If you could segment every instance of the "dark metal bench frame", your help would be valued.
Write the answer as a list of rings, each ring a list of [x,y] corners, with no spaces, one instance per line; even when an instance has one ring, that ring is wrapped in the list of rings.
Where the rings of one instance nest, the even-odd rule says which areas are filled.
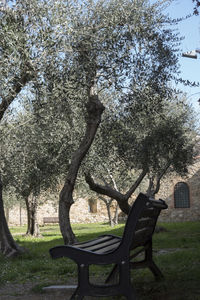
[[[140,193],[134,203],[128,216],[123,235],[122,237],[111,235],[104,235],[89,241],[67,246],[64,245],[55,247],[50,249],[50,254],[52,258],[67,257],[75,261],[78,267],[78,285],[70,300],[76,299],[80,300],[84,298],[84,296],[96,296],[100,297],[120,295],[124,296],[129,300],[137,299],[135,289],[131,286],[130,269],[133,268],[143,268],[148,267],[152,272],[156,279],[162,279],[163,275],[153,260],[152,253],[152,237],[160,211],[167,208],[167,206],[163,200],[155,201]],[[114,264],[114,266],[104,285],[98,285],[90,283],[89,276],[89,266],[93,264],[100,265]],[[144,260],[137,262],[131,262],[132,259],[142,252],[145,254]],[[119,276],[118,283],[109,284],[117,272]],[[137,252],[131,255],[132,250]]]

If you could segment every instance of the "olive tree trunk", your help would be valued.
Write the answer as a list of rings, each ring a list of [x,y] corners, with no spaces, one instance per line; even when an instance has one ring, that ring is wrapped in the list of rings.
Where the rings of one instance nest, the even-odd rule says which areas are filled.
[[[0,180],[0,252],[7,257],[13,257],[24,252],[24,249],[18,246],[16,242],[14,240],[12,236],[8,227],[7,222],[5,216],[2,193],[3,187],[1,180],[1,177]]]
[[[26,205],[27,211],[27,230],[26,235],[31,235],[37,237],[41,236],[40,235],[40,232],[37,217],[37,208],[38,204],[37,197],[33,195],[29,195],[31,196],[25,198]]]
[[[100,199],[105,203],[107,211],[109,222],[111,227],[115,226],[114,225],[114,224],[111,212],[111,204],[113,200],[112,198],[105,198],[101,196],[99,196],[99,200]]]
[[[115,212],[113,220],[114,225],[118,225],[119,221],[119,205],[120,204],[116,203]]]
[[[80,167],[81,163],[86,155],[93,141],[98,127],[101,121],[101,116],[104,110],[104,106],[99,100],[98,95],[88,95],[88,101],[86,107],[87,111],[86,126],[85,134],[78,148],[72,156],[71,163],[69,167],[67,176],[66,177],[64,185],[60,193],[59,202],[59,220],[60,228],[65,244],[73,244],[76,240],[75,236],[72,230],[70,222],[70,209],[72,204],[74,203],[73,198],[73,193],[78,171]]]

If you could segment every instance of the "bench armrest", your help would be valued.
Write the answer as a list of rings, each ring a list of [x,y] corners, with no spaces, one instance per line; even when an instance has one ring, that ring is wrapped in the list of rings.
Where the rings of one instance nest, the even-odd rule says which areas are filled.
[[[119,248],[118,248],[113,251],[112,252],[103,254],[95,253],[94,252],[68,245],[60,245],[62,246],[57,246],[52,248],[49,250],[50,254],[53,259],[64,257],[70,258],[78,264],[90,265],[91,264],[109,264],[116,263],[116,260],[124,259],[125,255],[124,251],[121,251],[122,249],[119,252]],[[129,253],[127,250],[127,258],[129,257]]]

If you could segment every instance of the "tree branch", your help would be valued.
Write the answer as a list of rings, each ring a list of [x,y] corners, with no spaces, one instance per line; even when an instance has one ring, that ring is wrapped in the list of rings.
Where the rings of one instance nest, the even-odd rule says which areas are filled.
[[[85,179],[91,190],[92,190],[100,194],[105,195],[118,201],[118,202],[122,202],[127,200],[126,199],[125,196],[116,190],[112,188],[109,186],[103,186],[99,184],[95,183],[93,179],[89,173],[85,174]]]
[[[32,77],[30,74],[30,72],[24,71],[23,71],[20,78],[17,77],[17,75],[14,79],[14,85],[12,91],[12,93],[8,96],[4,98],[2,98],[2,102],[0,104],[0,122],[3,117],[5,112],[13,101],[15,100],[16,96],[20,93],[23,88],[32,78]]]
[[[139,176],[135,182],[129,190],[125,195],[126,199],[128,200],[131,196],[142,181],[144,177],[145,177],[147,173],[147,169],[144,169]]]
[[[160,188],[160,181],[163,176],[166,172],[169,167],[170,167],[171,163],[172,162],[168,162],[162,171],[157,178],[156,187],[153,193],[154,196],[157,192],[158,194],[158,192]]]
[[[139,177],[138,178],[126,194],[123,194],[118,191],[117,190],[112,188],[109,186],[103,186],[94,182],[93,178],[91,177],[90,173],[85,174],[85,179],[91,190],[95,191],[97,193],[101,194],[106,195],[117,201],[121,210],[126,214],[128,214],[130,209],[130,207],[128,203],[128,200],[139,185],[145,176],[147,172],[147,170],[143,170]]]

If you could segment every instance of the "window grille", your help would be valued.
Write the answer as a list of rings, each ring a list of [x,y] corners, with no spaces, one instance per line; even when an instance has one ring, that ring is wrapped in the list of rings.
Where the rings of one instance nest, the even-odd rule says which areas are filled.
[[[174,204],[175,208],[189,208],[190,206],[190,201],[189,188],[187,184],[183,182],[179,182],[175,185],[174,190]]]

